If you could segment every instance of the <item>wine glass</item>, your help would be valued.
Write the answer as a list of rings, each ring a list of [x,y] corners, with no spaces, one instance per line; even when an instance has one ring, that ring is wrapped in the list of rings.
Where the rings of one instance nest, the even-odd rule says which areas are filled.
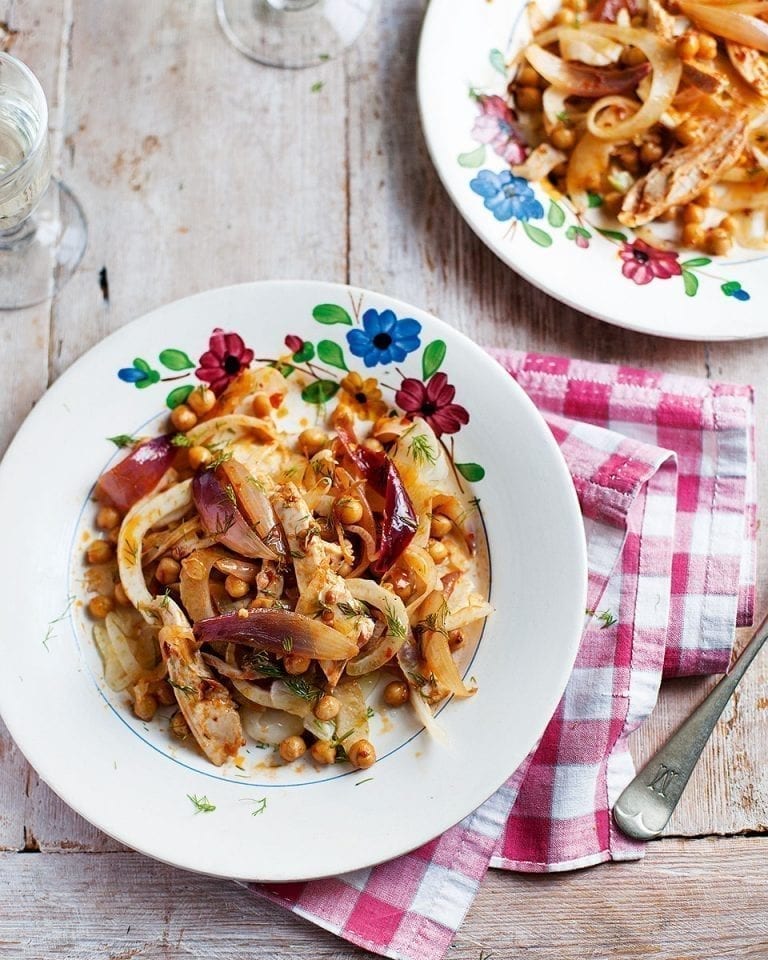
[[[261,63],[273,66],[295,68],[316,65],[337,56],[354,43],[362,32],[375,0],[216,0],[216,10],[223,31],[232,44],[244,54]]]
[[[25,64],[6,53],[0,53],[0,311],[32,306],[56,295],[71,277],[81,260],[86,246],[87,230],[85,218],[78,202],[69,190],[51,176],[47,102],[39,81]]]

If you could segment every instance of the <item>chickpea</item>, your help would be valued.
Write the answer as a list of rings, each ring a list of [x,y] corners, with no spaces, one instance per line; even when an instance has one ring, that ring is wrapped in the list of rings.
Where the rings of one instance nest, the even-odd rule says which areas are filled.
[[[463,644],[465,639],[463,631],[461,629],[457,629],[450,632],[448,636],[449,646],[452,651],[460,648]]]
[[[154,685],[152,693],[159,703],[164,706],[169,706],[174,704],[176,700],[174,691],[168,681],[163,679],[159,681]]]
[[[701,127],[699,121],[693,118],[688,118],[675,128],[675,135],[682,144],[687,145],[695,142],[699,137]]]
[[[616,156],[619,161],[627,171],[634,173],[638,172],[640,163],[639,151],[633,144],[627,144],[620,147],[616,152]]]
[[[274,607],[274,599],[270,597],[256,597],[249,603],[249,609],[266,609]]]
[[[719,223],[719,228],[725,230],[728,234],[732,236],[735,234],[737,226],[735,221],[731,216],[727,216]]]
[[[96,519],[96,525],[103,530],[110,530],[119,525],[121,517],[118,511],[114,508],[110,506],[103,506],[98,511]]]
[[[712,60],[717,57],[718,49],[717,40],[712,35],[706,34],[699,34],[699,47],[696,57],[701,60]]]
[[[523,86],[517,88],[515,96],[515,103],[518,109],[523,112],[534,112],[540,108],[542,100],[542,93],[539,88]]]
[[[116,545],[119,539],[120,529],[119,527],[115,527],[107,532],[106,537],[107,540],[114,545]]]
[[[318,428],[307,428],[300,433],[298,440],[300,447],[309,458],[328,445],[329,439],[326,433]]]
[[[301,736],[294,735],[286,738],[279,744],[279,753],[282,759],[287,762],[292,762],[304,755],[307,749],[306,744]]]
[[[188,738],[190,731],[186,721],[181,711],[177,710],[173,715],[170,720],[169,724],[171,732],[176,738],[183,741]]]
[[[234,599],[238,599],[243,597],[248,593],[249,587],[248,583],[230,573],[225,579],[224,586],[228,595]]]
[[[442,541],[433,539],[429,541],[428,551],[435,563],[439,563],[446,559],[448,551],[445,545]]]
[[[152,720],[158,707],[157,699],[152,695],[147,693],[141,694],[136,693],[135,696],[133,709],[136,716],[140,719],[147,722]]]
[[[96,540],[89,545],[86,552],[86,558],[89,564],[100,564],[105,563],[111,560],[114,554],[114,548],[113,544],[106,540]]]
[[[520,69],[517,75],[517,82],[520,86],[537,87],[541,87],[546,83],[541,76],[532,66],[525,64]]]
[[[113,599],[105,595],[97,595],[90,600],[88,604],[88,609],[91,616],[97,619],[104,619],[112,611],[114,604]]]
[[[368,740],[362,739],[350,745],[347,749],[347,755],[350,762],[359,769],[366,769],[370,767],[375,763],[376,755],[374,746]]]
[[[683,222],[687,224],[699,224],[703,222],[705,216],[705,212],[704,208],[694,203],[688,203],[683,210]]]
[[[624,195],[616,191],[611,191],[603,197],[603,205],[608,213],[615,215],[620,211],[624,201]]]
[[[698,34],[692,31],[688,31],[678,38],[676,45],[677,52],[681,59],[688,60],[695,58],[699,51],[699,47],[700,43]]]
[[[125,606],[130,604],[130,601],[121,583],[119,582],[115,584],[114,591],[114,600],[120,605]]]
[[[378,439],[371,437],[363,440],[362,447],[372,452],[381,453],[384,451],[383,445]]]
[[[197,470],[201,467],[207,466],[212,461],[213,456],[210,450],[204,446],[200,445],[196,445],[188,449],[188,454],[189,464],[192,469]]]
[[[287,673],[294,675],[302,674],[308,670],[311,662],[309,658],[298,654],[289,654],[283,658],[283,665]]]
[[[678,219],[680,212],[680,206],[671,206],[665,210],[659,215],[659,219],[663,222],[672,222]]]
[[[574,131],[564,124],[557,124],[549,135],[549,139],[553,146],[560,150],[569,150],[574,146],[575,140],[575,136]]]
[[[363,514],[363,508],[361,503],[358,499],[350,497],[343,497],[336,501],[334,509],[335,515],[339,522],[346,526],[357,524],[362,518]]]
[[[712,188],[708,188],[700,194],[696,199],[696,203],[703,207],[708,207],[715,204],[715,196]]]
[[[326,721],[335,718],[338,714],[341,707],[341,702],[335,697],[327,694],[320,697],[315,706],[313,711],[315,716],[320,720]]]
[[[705,238],[705,231],[699,224],[687,224],[683,229],[682,237],[684,245],[695,248],[701,246]]]
[[[186,432],[197,424],[198,418],[191,408],[185,404],[180,404],[173,409],[170,417],[172,425],[180,432]]]
[[[155,572],[155,577],[159,583],[165,586],[178,581],[180,576],[181,566],[179,562],[170,557],[163,557],[159,562]]]
[[[328,740],[319,740],[314,743],[310,749],[310,753],[314,761],[323,765],[330,765],[335,763],[336,759],[336,749],[334,744]]]
[[[252,410],[255,417],[264,418],[268,417],[272,411],[272,406],[268,395],[262,392],[255,394],[252,401]]]
[[[186,402],[196,415],[201,416],[211,411],[216,402],[216,397],[213,391],[209,388],[201,386],[192,391]]]
[[[553,19],[553,24],[560,26],[573,26],[576,21],[576,15],[574,11],[566,8],[563,8],[557,12]]]
[[[706,245],[708,252],[718,256],[724,256],[729,252],[733,244],[733,238],[727,231],[721,227],[710,229],[706,237]]]
[[[430,521],[430,534],[432,538],[440,539],[448,534],[452,528],[452,522],[445,516],[441,514],[433,514]]]
[[[630,46],[623,51],[620,59],[622,64],[628,66],[636,66],[642,63],[646,62],[647,58],[643,52],[643,51],[636,47]]]
[[[410,691],[407,683],[403,681],[392,681],[385,686],[383,694],[384,700],[386,704],[392,707],[396,707],[404,705],[410,699]]]
[[[640,149],[640,158],[643,163],[649,165],[653,164],[660,160],[664,152],[663,148],[660,143],[648,141],[643,144]]]
[[[324,608],[322,612],[320,618],[322,622],[328,625],[332,625],[335,620],[335,615],[332,609],[328,608]]]

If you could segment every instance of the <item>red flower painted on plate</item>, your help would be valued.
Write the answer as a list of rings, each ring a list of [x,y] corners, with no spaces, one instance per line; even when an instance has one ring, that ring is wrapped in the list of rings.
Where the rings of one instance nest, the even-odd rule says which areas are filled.
[[[222,328],[215,328],[209,342],[209,349],[200,357],[196,375],[201,380],[206,381],[217,396],[221,394],[229,384],[253,359],[255,351],[246,347],[241,337],[235,333],[225,333]]]
[[[640,286],[651,282],[654,278],[665,279],[681,275],[682,271],[678,261],[679,257],[678,253],[659,249],[651,246],[644,241],[638,239],[631,243],[623,242],[619,255],[624,262],[622,268],[623,275]]]
[[[453,402],[455,394],[455,387],[449,384],[444,373],[438,372],[425,384],[414,378],[405,378],[395,396],[395,402],[403,411],[412,417],[419,416],[426,420],[437,435],[456,433],[469,422],[469,414],[465,408]]]
[[[293,354],[298,353],[304,348],[304,340],[296,335],[289,334],[285,336],[284,342],[286,346],[291,352]]]

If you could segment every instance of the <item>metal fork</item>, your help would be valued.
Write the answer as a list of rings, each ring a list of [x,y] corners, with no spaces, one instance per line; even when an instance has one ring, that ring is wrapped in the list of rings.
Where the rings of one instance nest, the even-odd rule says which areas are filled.
[[[656,754],[652,757],[620,795],[613,808],[614,819],[624,833],[639,840],[648,840],[659,836],[671,817],[707,742],[719,718],[735,689],[768,637],[768,615],[762,622],[747,646],[726,675],[717,684],[699,706]]]

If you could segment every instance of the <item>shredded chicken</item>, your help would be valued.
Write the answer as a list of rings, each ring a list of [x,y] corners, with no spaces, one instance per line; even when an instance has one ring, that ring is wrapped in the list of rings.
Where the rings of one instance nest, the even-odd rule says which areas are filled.
[[[768,98],[768,62],[763,54],[757,50],[732,41],[726,41],[725,45],[730,60],[734,67],[744,80],[763,98]]]
[[[735,163],[745,147],[746,120],[744,116],[725,118],[711,125],[700,140],[670,152],[651,168],[645,176],[636,182],[626,195],[618,219],[627,226],[634,227],[650,222],[670,208],[689,202],[714,183]]]

